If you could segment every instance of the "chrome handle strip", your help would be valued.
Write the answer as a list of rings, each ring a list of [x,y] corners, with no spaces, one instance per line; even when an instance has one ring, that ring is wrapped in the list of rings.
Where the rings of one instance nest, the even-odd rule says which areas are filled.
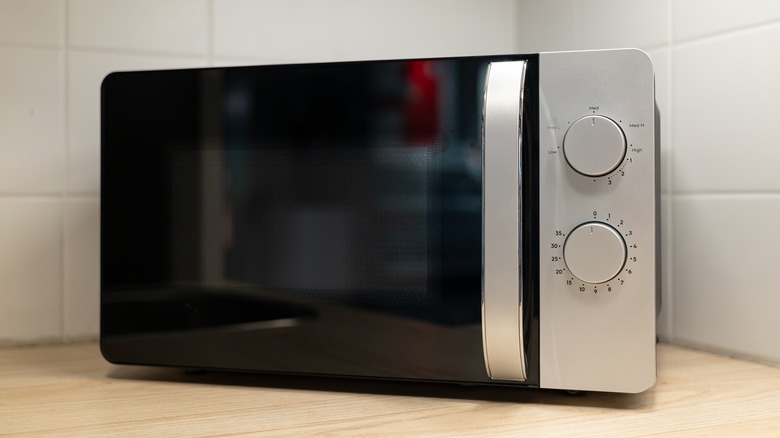
[[[522,109],[526,61],[510,61],[490,63],[485,83],[482,135],[483,205],[483,246],[482,321],[483,349],[487,373],[491,379],[526,381],[526,358],[524,349],[521,268],[521,188]]]

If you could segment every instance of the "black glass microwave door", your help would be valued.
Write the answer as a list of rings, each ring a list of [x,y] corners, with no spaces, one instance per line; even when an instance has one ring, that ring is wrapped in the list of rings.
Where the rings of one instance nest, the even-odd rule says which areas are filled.
[[[102,349],[107,358],[115,362],[266,371],[461,381],[487,381],[482,352],[481,323],[481,105],[487,57],[452,60],[375,62],[124,73],[109,75],[102,88]]]

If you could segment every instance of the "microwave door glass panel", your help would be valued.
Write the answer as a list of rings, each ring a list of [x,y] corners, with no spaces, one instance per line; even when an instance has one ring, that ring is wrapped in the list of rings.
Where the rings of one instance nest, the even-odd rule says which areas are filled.
[[[104,352],[115,361],[273,371],[463,381],[488,380],[483,359],[481,334],[482,206],[482,108],[485,72],[492,58],[466,58],[454,60],[396,61],[125,73],[108,76],[103,87],[103,216],[102,327]]]

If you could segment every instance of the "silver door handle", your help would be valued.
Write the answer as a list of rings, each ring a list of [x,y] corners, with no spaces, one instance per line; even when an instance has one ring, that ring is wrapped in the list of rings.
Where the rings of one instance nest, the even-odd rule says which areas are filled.
[[[483,351],[487,373],[491,379],[521,381],[526,381],[526,357],[524,349],[522,292],[521,196],[523,91],[525,81],[526,61],[490,62],[485,82],[482,135],[483,205],[483,252],[482,317]]]

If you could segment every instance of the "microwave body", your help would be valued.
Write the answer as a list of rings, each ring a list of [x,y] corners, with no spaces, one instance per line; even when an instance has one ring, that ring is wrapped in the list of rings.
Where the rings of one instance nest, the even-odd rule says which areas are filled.
[[[658,129],[652,62],[638,49],[416,60],[400,60],[111,73],[102,85],[101,228],[101,350],[111,363],[195,368],[620,392],[642,392],[655,382],[655,326],[659,280]]]

